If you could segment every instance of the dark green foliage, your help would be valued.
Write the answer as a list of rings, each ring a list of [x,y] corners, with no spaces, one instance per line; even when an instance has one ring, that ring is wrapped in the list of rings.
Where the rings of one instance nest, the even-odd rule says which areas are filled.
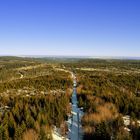
[[[35,122],[38,122],[40,126],[42,126],[49,125],[47,126],[55,125],[60,126],[61,123],[66,119],[68,110],[67,111],[64,107],[65,105],[65,107],[69,105],[69,98],[65,95],[67,94],[61,94],[61,96],[56,96],[50,95],[46,96],[42,95],[42,96],[26,98],[24,97],[12,97],[7,100],[7,104],[13,104],[10,111],[5,113],[1,116],[0,121],[1,126],[0,129],[0,137],[2,137],[2,139],[8,140],[9,138],[10,137],[16,139],[20,139],[22,136],[23,132],[25,132],[25,130],[30,129],[30,128],[35,129]],[[43,137],[43,130],[42,128],[40,132],[41,134],[41,138],[42,140],[46,138]],[[4,97],[3,99],[1,102],[5,101],[4,100]],[[14,103],[10,103],[13,102],[14,100]]]
[[[140,99],[138,93],[139,90],[140,92],[140,61],[138,60],[115,60],[107,59],[109,60],[91,59],[80,59],[73,62],[74,63],[70,62],[64,63],[65,67],[71,69],[75,72],[77,76],[78,86],[77,90],[79,94],[78,95],[78,101],[79,99],[78,106],[83,107],[86,114],[97,112],[98,112],[95,101],[89,100],[88,97],[91,96],[97,97],[99,99],[103,100],[103,102],[107,102],[112,103],[117,107],[118,111],[118,113],[120,113],[124,115],[130,115],[133,119],[135,118],[140,119]],[[84,134],[84,138],[85,140],[92,139],[111,140],[109,139],[118,140],[125,140],[138,139],[139,134],[138,132],[139,128],[133,128],[133,131],[129,134],[128,132],[124,131],[124,125],[122,119],[123,118],[118,118],[115,120],[111,120],[99,123],[98,125],[90,124],[87,125],[87,129],[89,126],[95,128],[92,130],[88,130],[93,132],[86,133]],[[85,125],[84,123],[83,126]]]
[[[107,102],[111,102],[115,104],[120,112],[124,114],[128,114],[133,116],[133,118],[139,118],[140,120],[140,98],[136,97],[135,92],[137,88],[137,84],[135,83],[140,83],[140,75],[121,75],[121,76],[105,73],[100,72],[100,76],[97,72],[91,73],[93,72],[81,72],[79,73],[80,79],[79,85],[84,85],[82,89],[80,96],[79,94],[80,103],[82,102],[86,102],[86,97],[85,95],[91,94],[95,96],[99,97],[103,99]],[[88,108],[88,102],[84,104],[85,109]]]

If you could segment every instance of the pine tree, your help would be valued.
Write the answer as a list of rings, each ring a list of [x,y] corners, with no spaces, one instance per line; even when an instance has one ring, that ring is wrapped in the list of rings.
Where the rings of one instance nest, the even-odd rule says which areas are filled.
[[[8,129],[8,125],[5,125],[3,128],[3,135],[2,140],[9,140],[9,134]]]

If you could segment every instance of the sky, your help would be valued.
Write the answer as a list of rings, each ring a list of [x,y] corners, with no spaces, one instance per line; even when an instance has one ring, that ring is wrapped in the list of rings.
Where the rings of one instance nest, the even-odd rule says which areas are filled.
[[[125,56],[140,57],[140,0],[0,0],[0,55],[57,55],[80,56]]]

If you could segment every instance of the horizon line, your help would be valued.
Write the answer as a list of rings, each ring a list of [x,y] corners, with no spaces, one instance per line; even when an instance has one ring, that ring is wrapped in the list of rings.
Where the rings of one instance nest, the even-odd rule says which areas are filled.
[[[48,57],[52,58],[50,57],[61,58],[85,58],[89,59],[87,58],[92,59],[97,59],[95,58],[100,59],[130,59],[130,60],[132,59],[135,60],[133,59],[140,60],[140,56],[100,56],[92,55],[94,56],[88,55],[90,56],[82,55],[38,55],[40,54],[36,55],[10,55],[12,54],[8,55],[9,54],[5,55],[7,54],[0,54],[0,57],[18,57],[33,58],[43,58]]]

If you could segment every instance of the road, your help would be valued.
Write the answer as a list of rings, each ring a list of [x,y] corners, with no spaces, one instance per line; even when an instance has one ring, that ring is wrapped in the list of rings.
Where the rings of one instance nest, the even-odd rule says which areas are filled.
[[[77,100],[77,96],[76,87],[77,83],[76,78],[73,72],[67,70],[56,68],[55,68],[56,70],[63,71],[70,73],[73,80],[73,91],[71,105],[72,103],[72,112],[71,110],[72,116],[70,116],[67,122],[68,126],[68,134],[66,138],[64,138],[64,140],[81,140],[83,139],[82,136],[83,135],[81,123],[81,118],[83,115],[84,114],[82,110],[81,111],[79,107],[78,109],[77,102],[78,102]],[[53,135],[54,140],[58,140],[58,135],[57,135],[54,133],[53,132],[54,137]],[[59,136],[59,139],[63,139],[62,137]]]
[[[80,123],[81,119],[81,118],[83,114],[83,112],[78,108],[77,103],[77,94],[75,85],[77,84],[76,81],[75,75],[74,77],[74,85],[72,97],[72,115],[73,116],[69,117],[68,122],[68,126],[69,130],[68,137],[69,140],[82,140],[82,132],[81,121]]]

